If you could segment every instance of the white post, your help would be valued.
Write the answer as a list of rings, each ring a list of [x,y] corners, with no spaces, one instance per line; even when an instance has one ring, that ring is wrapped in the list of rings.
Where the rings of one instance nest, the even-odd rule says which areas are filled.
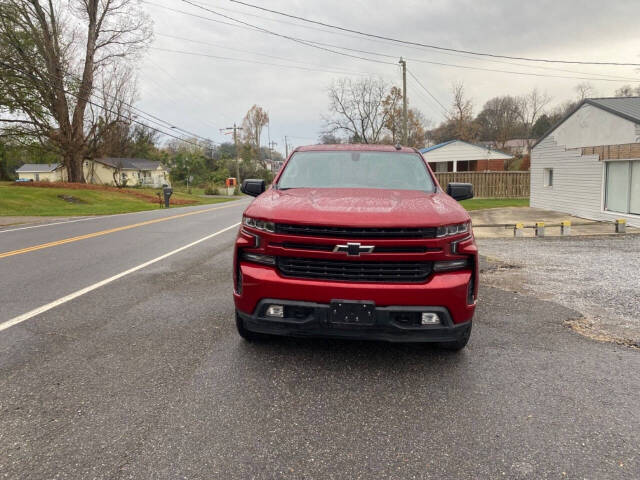
[[[453,163],[453,172],[457,172],[457,160],[454,160]]]

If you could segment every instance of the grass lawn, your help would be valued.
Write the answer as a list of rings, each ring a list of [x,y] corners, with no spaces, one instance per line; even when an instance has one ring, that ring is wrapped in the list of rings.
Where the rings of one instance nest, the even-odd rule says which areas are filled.
[[[469,211],[473,210],[508,207],[529,207],[529,199],[527,198],[522,199],[518,198],[480,198],[478,199],[471,199],[460,202],[465,209]]]
[[[126,192],[107,190],[99,190],[21,186],[16,186],[9,182],[0,182],[0,216],[62,216],[115,214],[158,209],[159,205],[157,201],[153,203],[146,198]],[[176,192],[171,198],[172,201],[179,200],[182,206],[220,203],[229,200],[222,198],[205,198],[180,192]],[[157,190],[151,189],[135,189],[137,193],[144,194],[148,197],[156,197]]]

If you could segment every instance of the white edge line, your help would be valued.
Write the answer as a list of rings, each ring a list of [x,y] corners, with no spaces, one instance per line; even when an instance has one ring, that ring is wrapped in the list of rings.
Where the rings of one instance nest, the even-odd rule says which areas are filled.
[[[20,315],[4,322],[0,324],[0,332],[21,323],[31,318],[97,289],[115,281],[123,277],[169,257],[196,245],[219,235],[239,226],[239,222],[235,224],[199,239],[193,242],[129,269],[113,276],[74,292],[42,306]]]
[[[66,221],[57,222],[45,224],[32,225],[30,226],[16,228],[3,230],[0,230],[0,233],[3,233],[16,231],[51,226],[79,222],[83,221],[92,220],[100,217],[87,217],[89,218],[84,218]]]

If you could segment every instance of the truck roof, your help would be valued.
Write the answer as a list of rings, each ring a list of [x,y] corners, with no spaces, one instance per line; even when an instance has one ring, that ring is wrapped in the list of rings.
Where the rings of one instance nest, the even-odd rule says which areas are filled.
[[[392,145],[368,144],[318,144],[320,145],[299,146],[293,151],[371,151],[394,152],[416,153],[416,149],[409,147],[402,147],[399,149]]]

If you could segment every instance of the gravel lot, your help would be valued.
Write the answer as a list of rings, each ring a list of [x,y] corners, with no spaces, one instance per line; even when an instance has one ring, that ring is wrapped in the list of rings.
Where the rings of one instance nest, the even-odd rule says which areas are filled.
[[[478,239],[480,253],[488,258],[489,267],[484,275],[484,282],[505,289],[529,293],[545,299],[550,299],[582,313],[585,317],[576,328],[597,338],[620,341],[640,346],[640,235],[629,235],[620,237],[582,237],[531,239]]]

